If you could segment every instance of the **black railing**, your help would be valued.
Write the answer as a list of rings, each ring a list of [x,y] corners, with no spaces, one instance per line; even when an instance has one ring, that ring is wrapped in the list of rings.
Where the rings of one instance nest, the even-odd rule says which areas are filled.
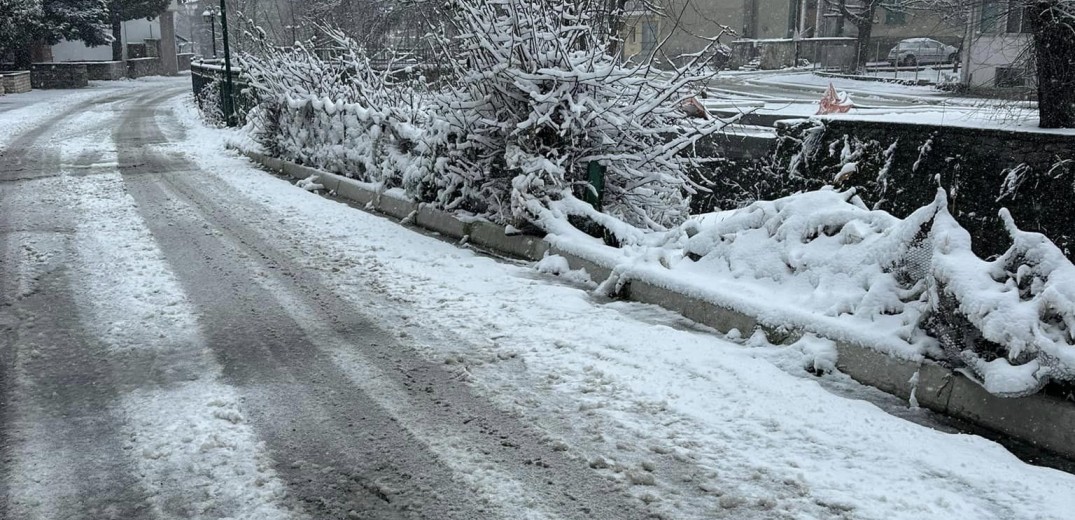
[[[192,90],[196,99],[204,102],[211,101],[205,98],[205,92],[215,84],[218,84],[212,100],[220,115],[225,114],[225,99],[226,91],[222,86],[225,79],[224,67],[221,60],[200,60],[191,63]],[[256,103],[256,99],[243,78],[241,69],[232,67],[232,79],[234,86],[234,105],[239,125],[245,124],[245,115]]]

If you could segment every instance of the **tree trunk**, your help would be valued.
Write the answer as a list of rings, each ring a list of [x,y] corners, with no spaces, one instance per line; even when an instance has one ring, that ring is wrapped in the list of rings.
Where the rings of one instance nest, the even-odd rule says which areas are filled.
[[[112,61],[122,61],[123,59],[122,21],[121,20],[114,18],[111,25],[113,41],[112,44]]]
[[[623,11],[627,0],[608,0],[607,26],[608,34],[608,47],[606,51],[610,56],[618,57],[621,49],[619,40],[622,36],[622,31],[624,26],[623,19]]]
[[[1030,5],[1027,14],[1031,22],[1033,31],[1032,44],[1035,60],[1037,79],[1039,118],[1039,126],[1043,128],[1075,128],[1075,26],[1070,19],[1063,18],[1063,11],[1059,0],[1037,0]]]
[[[869,57],[870,41],[873,24],[873,8],[867,14],[865,22],[857,25],[858,31],[858,35],[855,43],[854,72],[859,73],[865,72],[867,62]]]

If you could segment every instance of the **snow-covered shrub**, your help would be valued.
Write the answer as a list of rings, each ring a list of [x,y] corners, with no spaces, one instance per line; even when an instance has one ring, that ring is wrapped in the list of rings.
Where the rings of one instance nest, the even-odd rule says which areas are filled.
[[[226,122],[222,106],[222,101],[221,80],[213,80],[195,96],[195,102],[204,121],[211,126],[220,127],[224,127]]]
[[[568,222],[600,228],[620,243],[646,230],[660,230],[679,223],[686,217],[693,187],[686,171],[697,160],[692,148],[700,138],[719,132],[727,123],[702,113],[688,118],[682,107],[713,72],[711,59],[724,53],[716,38],[704,52],[688,57],[681,67],[662,72],[648,64],[622,63],[606,52],[608,43],[597,36],[587,12],[573,2],[546,0],[458,0],[448,3],[455,16],[450,37],[434,39],[441,52],[442,77],[437,87],[428,87],[415,75],[375,71],[362,46],[336,31],[325,30],[333,45],[332,57],[321,56],[303,44],[283,50],[266,45],[255,54],[243,56],[246,75],[259,100],[247,127],[255,139],[280,157],[391,186],[401,186],[412,198],[450,210],[465,210],[500,222],[548,228]],[[591,187],[589,171],[597,164],[604,169],[602,194]],[[582,201],[600,196],[599,209]]]
[[[606,167],[602,205],[606,214],[643,229],[662,229],[685,219],[691,188],[684,170],[693,159],[685,153],[699,138],[719,131],[725,124],[717,119],[686,119],[678,106],[693,94],[689,88],[707,78],[703,65],[719,50],[716,43],[674,73],[663,73],[645,64],[622,64],[605,52],[605,43],[596,37],[587,14],[575,3],[543,0],[462,0],[455,2],[457,39],[462,48],[452,61],[459,79],[437,100],[444,146],[437,151],[443,158],[425,183],[436,187],[438,200],[446,207],[468,206],[506,221],[539,223],[576,215],[600,221],[601,217],[586,204],[577,203],[590,188],[587,173],[591,161]]]
[[[1009,397],[1034,393],[1050,381],[1075,382],[1075,267],[1044,235],[1019,231],[1006,211],[1001,212],[1013,243],[1006,253],[993,261],[982,260],[972,252],[970,235],[951,217],[943,191],[933,202],[902,219],[866,207],[853,191],[820,190],[752,204],[741,209],[694,219],[683,226],[690,228],[683,255],[693,260],[690,269],[769,288],[773,297],[856,325],[867,324],[871,331],[895,334],[928,356],[971,373],[991,392]]]
[[[299,43],[291,48],[281,49],[265,46],[258,55],[244,55],[245,74],[260,103],[251,111],[247,129],[255,140],[279,157],[388,186],[398,186],[413,167],[427,172],[430,155],[423,141],[424,129],[430,118],[422,105],[427,95],[415,85],[419,78],[374,70],[362,47],[338,31],[324,29],[324,34],[334,42],[334,57],[323,59],[306,44]]]
[[[1051,380],[1075,381],[1075,267],[1055,245],[1043,235],[1019,230],[1007,210],[1001,210],[1001,217],[1012,240],[1009,250],[993,261],[981,260],[971,252],[971,237],[946,211],[938,212],[933,230],[933,277],[935,284],[934,310],[944,317],[957,314],[957,322],[965,320],[964,327],[945,326],[934,332],[951,360],[965,365],[982,380],[987,390],[1000,395],[1020,395],[1032,393]]]

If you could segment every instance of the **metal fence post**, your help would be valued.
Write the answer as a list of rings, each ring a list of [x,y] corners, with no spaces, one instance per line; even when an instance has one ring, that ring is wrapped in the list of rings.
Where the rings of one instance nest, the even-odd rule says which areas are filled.
[[[235,117],[234,100],[234,87],[232,77],[228,28],[227,23],[227,16],[225,0],[220,0],[221,18],[224,53],[225,71],[224,100],[224,115],[228,126],[233,127],[238,125]]]
[[[598,211],[602,211],[603,196],[605,185],[605,179],[606,167],[602,165],[597,161],[590,161],[588,164],[588,178],[590,186],[585,195],[585,201],[590,204]]]

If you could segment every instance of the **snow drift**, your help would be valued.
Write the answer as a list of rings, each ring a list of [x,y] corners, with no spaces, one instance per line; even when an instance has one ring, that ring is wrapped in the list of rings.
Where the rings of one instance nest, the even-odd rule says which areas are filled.
[[[1040,234],[1020,231],[1006,212],[1001,212],[1013,244],[1005,254],[991,261],[979,259],[971,250],[971,237],[950,215],[943,190],[933,203],[900,220],[883,211],[868,210],[852,191],[840,192],[827,189],[749,205],[741,209],[694,218],[682,226],[682,261],[671,270],[695,274],[710,285],[724,278],[759,286],[770,296],[862,329],[866,325],[876,333],[898,337],[914,352],[970,373],[995,395],[1018,396],[1034,393],[1051,381],[1075,382],[1075,268],[1055,245]]]

